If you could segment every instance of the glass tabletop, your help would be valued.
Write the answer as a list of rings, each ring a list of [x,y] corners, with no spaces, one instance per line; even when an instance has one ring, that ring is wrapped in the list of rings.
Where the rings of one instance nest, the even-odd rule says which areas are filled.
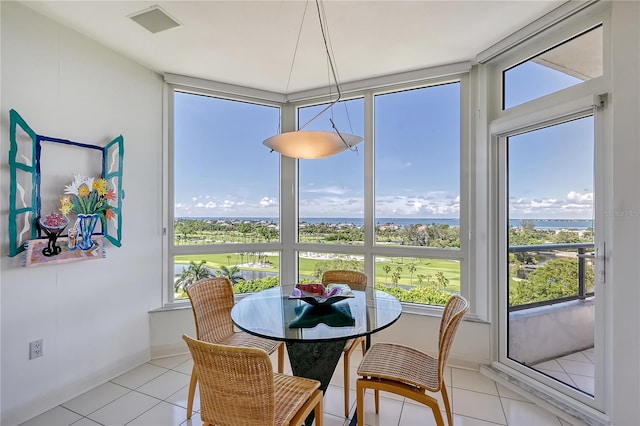
[[[292,286],[272,288],[247,296],[235,304],[231,312],[232,321],[239,329],[257,336],[287,342],[317,342],[341,340],[368,335],[388,327],[398,319],[402,311],[401,303],[394,296],[382,291],[353,291],[354,297],[345,299],[329,306],[315,307],[300,299],[290,299]]]

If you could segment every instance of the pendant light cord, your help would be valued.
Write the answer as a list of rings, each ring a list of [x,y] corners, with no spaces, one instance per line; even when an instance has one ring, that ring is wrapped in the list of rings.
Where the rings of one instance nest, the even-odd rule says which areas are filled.
[[[288,94],[293,70],[301,37],[301,35],[306,15],[306,12],[308,4],[308,0],[305,3],[305,7],[302,16],[301,23],[299,29],[296,43],[292,60],[285,90],[285,94],[289,95]]]
[[[322,16],[320,9],[319,0],[316,0],[316,5],[320,27],[327,57],[332,75],[334,79],[337,91],[337,98],[334,100],[322,110],[312,118],[299,128],[299,131],[303,129],[310,123],[329,109],[338,102],[339,102],[342,96],[337,77],[333,61],[330,52],[325,31],[325,25],[323,21]],[[338,131],[338,134],[345,144],[349,146],[344,139]]]

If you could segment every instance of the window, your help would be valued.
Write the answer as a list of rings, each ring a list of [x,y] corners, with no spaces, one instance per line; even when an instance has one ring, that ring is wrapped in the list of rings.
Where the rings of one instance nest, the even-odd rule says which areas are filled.
[[[603,35],[602,26],[598,26],[544,52],[503,72],[503,109],[507,109],[546,95],[581,83],[603,75]]]
[[[366,272],[371,287],[377,286],[414,305],[443,305],[451,293],[467,292],[462,276],[464,258],[460,233],[461,157],[461,82],[448,79],[446,83],[399,89],[393,93],[364,91],[338,103],[306,126],[304,130],[332,130],[330,117],[341,132],[362,136],[376,134],[353,149],[331,157],[314,160],[296,160],[271,153],[260,142],[279,132],[280,111],[277,107],[179,91],[174,92],[174,128],[172,218],[169,252],[170,300],[185,299],[184,285],[197,276],[224,275],[236,282],[234,289],[237,293],[256,291],[280,284],[280,280],[304,282],[318,282],[327,269],[348,269]],[[284,117],[282,122],[305,124],[327,105],[301,103],[282,110],[298,117]],[[288,189],[295,182],[296,193],[280,189],[283,181]],[[281,216],[296,220],[298,224],[281,223]],[[281,205],[294,210],[280,212]]]
[[[452,83],[378,95],[375,100],[375,245],[389,250],[386,256],[376,256],[375,261],[376,287],[389,291],[403,301],[425,304],[444,305],[450,292],[460,292],[460,165],[461,127],[460,82]],[[429,259],[418,251],[424,248],[456,252],[445,255],[446,259]],[[392,250],[407,247],[417,247],[410,255],[396,253]]]
[[[459,222],[460,210],[460,82],[375,96],[375,197],[376,243],[447,248],[460,248]]]
[[[173,178],[173,236],[172,247],[174,299],[185,299],[184,283],[195,278],[214,274],[228,276],[233,280],[241,276],[245,282],[261,275],[278,276],[279,252],[267,252],[259,245],[279,241],[279,156],[271,154],[267,148],[261,149],[260,142],[279,131],[279,108],[197,94],[174,91]],[[241,288],[250,291],[256,291],[249,285]]]
[[[364,213],[364,142],[356,145],[356,150],[317,160],[299,160],[299,242],[307,242],[343,244],[364,244],[364,237],[362,228]],[[308,125],[304,130],[332,130],[329,118],[333,120],[340,132],[363,135],[364,131],[364,100],[361,98],[340,102]],[[303,125],[326,107],[326,104],[300,108],[298,121]]]

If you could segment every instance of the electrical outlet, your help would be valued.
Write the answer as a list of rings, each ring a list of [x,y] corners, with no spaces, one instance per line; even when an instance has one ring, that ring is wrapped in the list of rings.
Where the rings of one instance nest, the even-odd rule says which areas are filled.
[[[29,359],[34,359],[40,357],[44,355],[43,346],[43,339],[38,339],[38,340],[30,342],[29,346],[30,348],[30,354]]]

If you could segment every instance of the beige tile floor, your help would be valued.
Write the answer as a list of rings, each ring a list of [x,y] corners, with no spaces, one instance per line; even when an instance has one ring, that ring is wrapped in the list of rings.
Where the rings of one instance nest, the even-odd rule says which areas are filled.
[[[581,390],[590,395],[594,395],[594,350],[593,348],[571,354],[555,359],[532,365],[531,367],[550,376],[555,378],[560,381]]]
[[[179,426],[202,425],[197,411],[190,420],[186,420],[186,401],[192,363],[189,354],[152,360],[120,376],[50,410],[22,424],[21,426],[87,426],[110,425],[147,426]],[[447,368],[446,373],[454,415],[454,423],[458,426],[481,426],[498,425],[521,426],[570,426],[569,424],[511,391],[474,371],[457,368]],[[375,415],[372,394],[365,395],[365,424],[371,426],[428,426],[436,424],[430,409],[395,395],[381,393],[380,415]],[[324,425],[329,426],[342,426],[349,423],[343,416],[343,368],[340,362],[325,395]],[[355,390],[356,369],[362,355],[357,351],[352,358],[351,389],[351,413],[355,407]],[[199,409],[199,400],[196,392],[195,410]],[[286,364],[286,369],[290,374],[290,367]]]

